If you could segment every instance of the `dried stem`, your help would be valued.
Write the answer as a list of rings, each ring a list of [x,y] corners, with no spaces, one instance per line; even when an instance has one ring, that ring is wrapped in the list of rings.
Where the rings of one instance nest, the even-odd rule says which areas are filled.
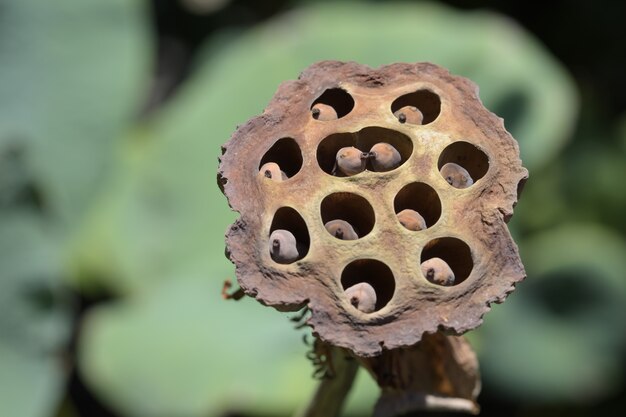
[[[335,417],[339,415],[343,406],[346,397],[352,386],[358,370],[359,366],[358,362],[345,350],[337,347],[331,347],[330,352],[334,374],[330,377],[321,380],[309,403],[301,410],[295,414],[295,417]]]

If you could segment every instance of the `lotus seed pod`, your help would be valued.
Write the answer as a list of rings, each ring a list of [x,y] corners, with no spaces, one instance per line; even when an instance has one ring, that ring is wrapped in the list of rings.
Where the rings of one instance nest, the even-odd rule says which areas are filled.
[[[405,106],[400,109],[394,112],[394,116],[402,123],[407,123],[417,125],[421,125],[423,121],[423,115],[421,111],[414,106]]]
[[[397,149],[388,143],[381,142],[374,145],[370,150],[370,155],[371,161],[374,171],[379,172],[391,171],[401,165],[401,156]]]
[[[284,264],[292,263],[298,259],[299,253],[295,236],[290,231],[281,229],[277,229],[271,233],[269,241],[269,249],[272,259],[276,262]]]
[[[397,214],[397,218],[402,225],[409,230],[414,231],[418,231],[426,229],[426,223],[424,219],[417,211],[410,209],[404,209]]]
[[[339,239],[346,240],[355,240],[359,238],[358,234],[355,231],[351,224],[344,220],[336,219],[337,220],[332,220],[326,223],[325,226],[326,229],[330,234]]]
[[[443,165],[440,171],[441,174],[448,183],[452,186],[456,188],[462,189],[470,187],[474,182],[468,171],[466,169],[455,163],[450,162]]]
[[[334,175],[340,172],[346,176],[353,176],[365,170],[367,160],[369,156],[368,154],[354,147],[345,147],[338,150],[336,157],[336,167],[333,171]]]
[[[421,269],[422,273],[426,278],[429,281],[435,284],[446,286],[450,286],[454,284],[455,280],[454,272],[446,262],[440,258],[434,257],[421,263]]]
[[[345,294],[352,306],[364,313],[371,313],[375,311],[376,305],[376,293],[373,287],[369,283],[361,282],[352,286],[345,290]]]
[[[259,170],[259,177],[269,179],[278,182],[280,182],[288,179],[287,175],[282,171],[277,163],[273,162],[270,162],[263,164]]]
[[[311,110],[311,114],[313,118],[317,120],[324,121],[334,120],[338,118],[337,114],[335,110],[332,106],[326,104],[320,103],[316,103]]]
[[[322,342],[350,350],[358,358],[372,358],[397,349],[409,349],[421,341],[424,335],[443,331],[447,335],[460,335],[478,326],[492,303],[501,303],[526,275],[507,225],[528,174],[520,161],[518,144],[505,129],[503,121],[483,107],[473,83],[429,63],[395,64],[375,69],[352,62],[323,61],[308,68],[296,80],[283,83],[263,113],[240,126],[223,148],[217,181],[239,217],[226,233],[227,254],[235,266],[238,283],[247,295],[281,311],[298,311],[305,305],[311,312],[307,322]],[[279,229],[290,231],[299,243],[306,242],[306,250],[288,258],[297,262],[283,263],[268,255],[268,236]],[[376,293],[376,309],[366,316],[348,304],[344,289],[366,281]],[[443,258],[455,276],[453,285],[432,285],[421,271],[421,260]],[[439,169],[450,162],[464,167],[475,184],[463,193],[443,182]],[[400,169],[378,168],[367,154],[380,142],[392,146],[400,156]],[[278,183],[257,180],[256,174],[262,161],[276,161],[289,175],[289,180]],[[330,239],[325,223],[344,218],[359,232],[360,240]],[[413,209],[422,215],[429,227],[416,233],[405,233],[396,214],[404,209]],[[406,106],[414,106],[424,114],[421,126],[399,122],[389,114]],[[322,101],[334,108],[340,117],[329,124],[312,118],[312,107]],[[351,149],[353,164],[348,168],[336,158],[345,149]],[[369,164],[374,169],[357,176]]]

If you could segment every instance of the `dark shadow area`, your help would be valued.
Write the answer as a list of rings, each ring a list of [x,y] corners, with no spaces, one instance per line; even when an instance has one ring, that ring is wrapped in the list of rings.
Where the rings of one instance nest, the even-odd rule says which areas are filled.
[[[487,156],[484,152],[474,145],[468,142],[463,141],[459,141],[451,144],[444,149],[439,158],[438,163],[438,168],[440,169],[447,163],[455,163],[466,169],[475,183],[483,177],[487,172],[489,168],[489,161]]]
[[[340,219],[350,223],[360,238],[365,236],[373,229],[375,222],[375,214],[373,208],[365,198],[355,194],[344,192],[340,192],[331,194],[324,198],[320,208],[322,220],[324,224],[332,220]]]
[[[366,127],[355,133],[341,133],[333,134],[323,139],[318,146],[317,151],[317,159],[321,169],[331,176],[334,167],[337,153],[341,148],[346,147],[353,146],[364,152],[369,152],[374,145],[380,142],[385,142],[393,146],[399,153],[401,157],[401,166],[409,159],[413,151],[413,143],[409,137],[399,132],[381,127]],[[372,170],[371,164],[368,162],[367,169]]]
[[[505,128],[510,132],[516,132],[523,121],[521,116],[528,114],[528,110],[527,109],[530,104],[527,95],[521,91],[512,91],[498,101],[490,110],[504,120]]]
[[[289,178],[291,178],[299,172],[302,166],[303,159],[301,149],[295,140],[291,138],[282,138],[275,142],[273,146],[265,153],[259,164],[259,168],[264,164],[268,162],[276,162]]]
[[[328,89],[314,101],[311,107],[319,103],[325,104],[333,108],[337,114],[337,118],[341,118],[350,113],[353,108],[355,103],[354,100],[350,94],[341,88],[335,88],[331,89]]]
[[[431,227],[439,220],[441,213],[441,202],[435,190],[425,183],[415,182],[406,185],[399,191],[394,200],[394,210],[396,214],[405,209],[412,209],[419,213],[425,220],[427,227]]]
[[[375,310],[377,311],[384,307],[391,299],[395,290],[395,280],[392,272],[388,266],[380,261],[372,259],[361,259],[352,262],[346,266],[341,275],[341,282],[344,290],[360,282],[366,282],[374,288],[377,297]]]
[[[391,112],[394,113],[398,110],[406,106],[412,106],[417,108],[423,114],[422,126],[433,122],[439,116],[441,109],[441,101],[439,96],[430,90],[420,90],[399,97],[391,104]]]
[[[287,230],[293,234],[296,239],[299,255],[299,259],[301,259],[307,255],[310,245],[310,238],[307,225],[299,213],[294,209],[290,207],[281,207],[276,211],[270,229],[270,235],[274,230],[281,229]]]
[[[454,273],[455,277],[454,285],[457,285],[465,280],[470,274],[473,268],[473,260],[469,246],[464,242],[457,238],[445,237],[435,239],[429,242],[424,248],[421,255],[420,262],[436,257],[440,258],[448,264]]]

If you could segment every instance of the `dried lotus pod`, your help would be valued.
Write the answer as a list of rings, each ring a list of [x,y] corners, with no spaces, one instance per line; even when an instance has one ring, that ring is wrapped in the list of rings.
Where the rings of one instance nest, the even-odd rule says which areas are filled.
[[[231,207],[241,215],[226,233],[227,254],[236,267],[237,280],[245,293],[281,311],[296,311],[307,305],[311,312],[308,321],[317,337],[326,343],[347,349],[362,359],[378,357],[384,351],[415,346],[425,334],[441,331],[448,335],[459,335],[478,326],[492,303],[500,303],[526,275],[506,224],[512,215],[520,190],[528,175],[519,158],[518,144],[505,129],[501,119],[483,107],[474,84],[430,63],[394,64],[375,69],[355,63],[328,61],[312,64],[294,81],[283,82],[263,114],[240,126],[223,148],[217,180]],[[331,175],[338,149],[352,146],[366,153],[378,142],[389,143],[400,153],[400,164],[387,172],[375,172],[369,163],[363,172],[349,177]],[[293,233],[300,249],[298,260],[284,265],[273,260],[268,247],[270,234],[279,228]],[[430,282],[421,274],[420,263],[435,257],[443,259],[455,273],[454,285],[444,286]],[[343,291],[360,282],[368,283],[377,292],[374,312],[365,313],[353,307]],[[438,171],[447,163],[459,164],[471,175],[474,184],[462,189],[451,187]],[[335,218],[347,221],[358,231],[359,240],[340,240],[328,233],[324,225]],[[416,210],[424,217],[427,228],[418,232],[407,231],[397,219],[396,213],[406,209]],[[259,167],[268,162],[276,162],[286,174],[288,181],[266,181],[258,175]],[[408,105],[417,108],[423,116],[422,124],[401,123],[394,113]],[[317,103],[332,107],[338,117],[328,120],[312,117],[311,107]]]

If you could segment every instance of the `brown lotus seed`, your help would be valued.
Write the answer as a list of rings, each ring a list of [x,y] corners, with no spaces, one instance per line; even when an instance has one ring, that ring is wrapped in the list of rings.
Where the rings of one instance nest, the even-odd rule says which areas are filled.
[[[272,258],[275,262],[284,264],[291,263],[297,260],[299,256],[296,239],[294,235],[290,231],[282,229],[277,229],[271,233],[269,241],[269,251]]]
[[[273,162],[269,162],[264,164],[263,164],[259,170],[259,177],[270,179],[274,181],[279,182],[284,181],[288,179],[287,175],[282,171],[277,163]]]
[[[332,106],[326,104],[320,103],[316,103],[311,110],[312,117],[317,120],[324,121],[334,120],[338,118],[337,114],[335,110]]]
[[[383,172],[392,170],[398,167],[401,163],[401,157],[398,151],[391,145],[385,142],[381,142],[374,145],[370,150],[370,157],[372,161],[372,166],[375,172]]]
[[[366,164],[369,154],[354,147],[344,147],[337,152],[335,166],[332,171],[333,175],[337,175],[337,170],[347,176],[355,175],[365,170]]]
[[[409,230],[416,231],[423,230],[427,228],[426,223],[424,219],[417,211],[410,209],[404,209],[397,214],[397,218],[402,225]]]
[[[346,240],[355,240],[359,238],[358,234],[355,231],[351,224],[344,220],[336,219],[337,220],[332,220],[326,223],[325,227],[330,234],[339,239]]]
[[[456,188],[462,189],[467,188],[473,185],[473,180],[467,170],[459,165],[455,163],[447,163],[441,168],[440,172],[446,181],[452,186]]]
[[[401,123],[406,123],[418,125],[421,125],[423,121],[423,115],[421,111],[414,106],[405,106],[393,113]]]
[[[453,285],[455,281],[455,277],[454,273],[447,263],[440,258],[434,257],[421,263],[421,270],[426,279],[432,283],[444,286],[449,286]]]
[[[345,294],[348,298],[350,304],[363,313],[371,313],[375,310],[377,298],[375,290],[371,285],[365,282],[361,282],[354,285],[345,290]]]

